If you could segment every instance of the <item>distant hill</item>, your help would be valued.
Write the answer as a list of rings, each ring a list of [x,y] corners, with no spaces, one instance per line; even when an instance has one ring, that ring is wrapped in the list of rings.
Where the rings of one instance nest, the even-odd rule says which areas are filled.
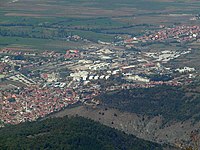
[[[163,86],[157,86],[159,87],[147,88],[141,88],[126,90],[117,91],[104,94],[103,94],[97,98],[102,101],[102,104],[109,107],[116,108],[123,111],[145,115],[152,116],[152,117],[160,115],[160,116],[165,117],[164,118],[166,122],[173,121],[184,121],[188,119],[192,119],[192,118],[197,121],[199,121],[200,119],[200,115],[199,111],[200,107],[200,92],[196,91],[194,87],[189,87],[185,88],[181,87]]]
[[[73,117],[71,118],[65,117],[63,118],[59,118],[49,119],[41,121],[29,123],[23,123],[19,125],[12,126],[8,126],[4,128],[0,129],[0,149],[3,150],[11,149],[12,150],[18,150],[29,149],[33,150],[35,149],[40,150],[44,149],[47,150],[51,149],[82,150],[163,150],[161,145],[150,142],[140,139],[136,138],[135,136],[127,135],[124,133],[109,127],[104,126],[99,123],[80,117]]]

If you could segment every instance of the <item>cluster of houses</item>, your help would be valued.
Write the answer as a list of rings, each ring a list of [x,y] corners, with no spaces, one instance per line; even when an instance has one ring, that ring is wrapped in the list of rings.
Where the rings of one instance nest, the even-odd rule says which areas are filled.
[[[84,104],[98,104],[94,99],[95,97],[103,92],[117,90],[135,88],[148,88],[159,85],[180,86],[185,80],[190,81],[195,73],[195,68],[184,67],[182,68],[171,68],[164,66],[169,62],[182,56],[190,53],[192,49],[177,51],[179,50],[168,50],[149,52],[151,51],[129,51],[125,48],[120,46],[116,46],[116,43],[109,43],[100,41],[94,45],[91,45],[83,49],[76,50],[66,50],[63,52],[56,52],[48,50],[40,52],[32,50],[11,49],[7,48],[0,51],[0,79],[5,81],[0,84],[0,105],[1,111],[0,116],[0,120],[9,124],[17,124],[26,121],[32,121],[45,116],[53,112],[62,110],[70,104],[80,102]],[[187,38],[194,39],[198,38],[200,30],[200,26],[177,26],[177,27],[165,29],[150,35],[146,35],[138,38],[132,38],[128,39],[123,43],[130,44],[134,44],[139,42],[171,39],[182,40]],[[70,37],[79,40],[80,36]],[[177,76],[173,76],[175,72]]]

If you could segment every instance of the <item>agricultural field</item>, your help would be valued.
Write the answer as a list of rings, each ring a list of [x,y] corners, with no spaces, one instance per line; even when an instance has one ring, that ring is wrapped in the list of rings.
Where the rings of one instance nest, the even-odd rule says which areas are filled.
[[[0,47],[13,47],[18,46],[43,49],[49,48],[51,49],[60,50],[72,47],[76,49],[79,44],[68,42],[65,38],[71,35],[78,35],[95,43],[97,40],[112,42],[117,35],[133,35],[135,36],[144,34],[148,30],[157,30],[160,25],[167,25],[182,24],[184,23],[192,25],[198,23],[198,21],[187,21],[195,14],[199,12],[200,2],[194,1],[160,1],[156,0],[152,1],[144,0],[135,0],[137,1],[126,0],[122,3],[118,0],[110,0],[112,1],[100,0],[95,1],[89,0],[85,1],[77,0],[70,1],[62,0],[55,1],[47,0],[7,0],[0,3]],[[53,40],[50,45],[48,43]]]

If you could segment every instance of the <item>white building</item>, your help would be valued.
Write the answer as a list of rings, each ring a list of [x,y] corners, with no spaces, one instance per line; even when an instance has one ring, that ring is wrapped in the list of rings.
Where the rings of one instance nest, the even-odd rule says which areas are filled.
[[[87,78],[89,73],[86,71],[81,71],[73,73],[72,74],[71,72],[70,77],[72,77],[74,81],[80,81],[81,79],[86,80]]]
[[[180,73],[191,72],[195,71],[195,68],[186,67],[182,68],[179,68],[174,71],[178,71]]]
[[[144,82],[150,82],[150,79],[138,76],[139,75],[134,75],[136,76],[127,76],[126,79],[131,80],[139,81]]]

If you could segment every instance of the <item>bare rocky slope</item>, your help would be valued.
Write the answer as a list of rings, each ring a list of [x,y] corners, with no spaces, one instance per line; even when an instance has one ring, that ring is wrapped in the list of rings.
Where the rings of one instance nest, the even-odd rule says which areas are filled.
[[[68,115],[71,116],[76,116],[76,115],[91,119],[99,122],[103,124],[123,131],[129,134],[133,134],[140,138],[151,141],[161,143],[166,143],[180,147],[186,145],[191,144],[191,132],[200,130],[200,95],[198,85],[191,85],[193,84],[183,87],[179,87],[163,86],[151,88],[139,88],[135,89],[118,91],[107,92],[95,98],[100,101],[100,105],[96,106],[80,106],[76,107],[68,108],[60,112],[56,113],[50,116],[56,117],[60,117]]]
[[[62,111],[52,115],[49,117],[62,117],[67,115],[70,116],[80,116],[94,120],[99,122],[110,127],[112,127],[123,131],[126,133],[135,135],[140,138],[147,140],[156,142],[161,143],[170,143],[168,144],[179,146],[179,144],[184,143],[188,143],[185,141],[190,141],[190,135],[192,131],[200,127],[200,122],[195,123],[195,124],[191,121],[189,120],[181,122],[175,122],[168,125],[163,126],[163,119],[161,116],[149,117],[144,115],[140,115],[133,113],[123,112],[116,109],[99,107],[93,108],[95,107],[85,106],[80,106],[72,108],[66,109]]]

